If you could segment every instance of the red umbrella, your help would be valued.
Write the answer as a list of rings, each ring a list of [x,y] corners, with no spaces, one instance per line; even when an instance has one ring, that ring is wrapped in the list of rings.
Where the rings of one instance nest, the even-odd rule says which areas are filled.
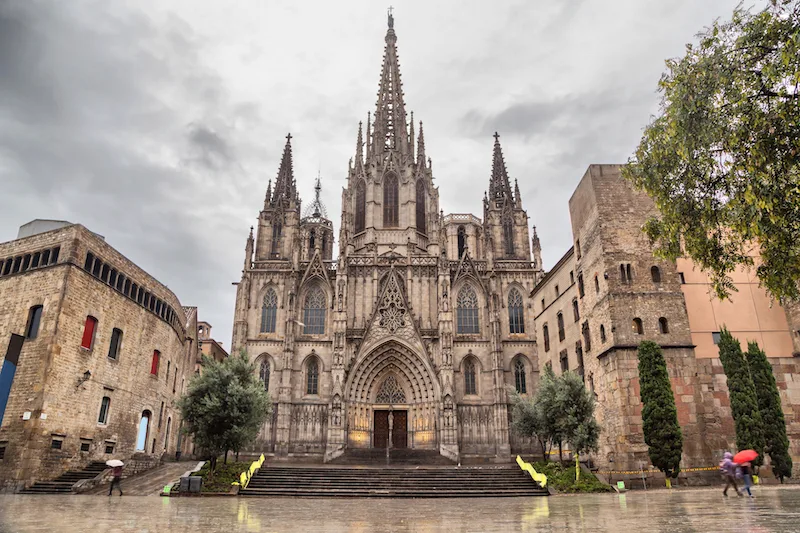
[[[755,451],[751,449],[747,450],[743,450],[737,453],[733,458],[733,462],[739,464],[743,464],[743,463],[752,461],[760,455]]]

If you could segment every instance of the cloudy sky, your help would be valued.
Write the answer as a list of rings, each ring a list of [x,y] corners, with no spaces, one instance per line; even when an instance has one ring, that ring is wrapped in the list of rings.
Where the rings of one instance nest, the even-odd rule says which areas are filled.
[[[374,108],[386,27],[386,5],[373,1],[238,0],[234,2],[187,0],[0,0],[0,243],[15,238],[18,226],[34,218],[63,219],[84,224],[176,292],[183,305],[196,305],[225,347],[230,345],[235,289],[230,283],[240,278],[246,237],[261,208],[268,179],[275,177],[286,133],[292,132],[296,175],[303,199],[309,203],[318,169],[323,177],[323,197],[338,234],[341,192],[349,158],[353,155],[358,121]],[[567,200],[589,163],[623,163],[635,148],[643,128],[657,109],[656,85],[666,58],[678,56],[698,31],[718,17],[728,17],[739,0],[524,0],[493,2],[473,0],[394,0],[396,29],[407,108],[425,124],[426,143],[444,211],[481,213],[481,200],[489,179],[494,130],[499,130],[510,175],[518,180],[530,221],[538,226],[546,268],[554,264],[571,244]]]

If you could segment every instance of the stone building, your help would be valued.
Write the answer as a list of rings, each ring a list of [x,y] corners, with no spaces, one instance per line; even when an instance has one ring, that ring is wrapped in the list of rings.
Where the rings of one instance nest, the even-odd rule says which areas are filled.
[[[715,344],[724,324],[741,342],[745,350],[747,340],[757,340],[770,358],[781,394],[795,465],[800,453],[800,385],[796,377],[800,371],[800,360],[796,345],[800,321],[770,299],[758,285],[755,272],[742,270],[733,275],[738,290],[724,303],[714,297],[707,276],[687,259],[671,262],[654,259],[651,245],[641,229],[647,218],[656,212],[652,200],[621,179],[619,165],[590,165],[570,199],[569,207],[574,244],[532,292],[541,366],[550,363],[557,374],[567,369],[579,372],[597,398],[597,414],[602,430],[598,463],[621,470],[636,469],[650,463],[643,437],[639,391],[637,345],[645,339],[660,343],[668,366],[684,439],[683,468],[716,464],[724,451],[735,448],[735,435],[725,377]]]
[[[197,326],[198,328],[198,336],[199,350],[195,372],[200,374],[202,367],[202,356],[206,356],[215,361],[220,362],[227,358],[229,355],[222,345],[212,337],[211,331],[212,327],[210,324],[204,321],[200,321]]]
[[[104,238],[77,224],[55,221],[35,221],[22,227],[19,239],[0,244],[0,336],[4,358],[0,381],[0,483],[10,491],[40,479],[52,479],[65,471],[112,458],[149,460],[184,449],[189,445],[180,435],[180,416],[175,404],[194,371],[197,349],[197,308],[184,308],[172,292],[105,242]]]
[[[539,371],[533,315],[528,295],[542,274],[538,237],[530,240],[528,220],[517,185],[509,180],[499,140],[495,134],[491,171],[481,219],[471,214],[442,214],[421,122],[417,127],[407,111],[402,89],[393,20],[390,15],[375,113],[359,128],[342,198],[337,259],[333,259],[334,230],[319,199],[319,180],[315,202],[302,213],[292,166],[291,135],[287,139],[276,181],[269,184],[257,228],[247,239],[243,274],[237,290],[232,352],[244,347],[275,403],[274,416],[264,427],[253,449],[282,456],[308,454],[329,460],[352,448],[402,448],[435,450],[452,459],[474,456],[508,458],[511,452],[529,445],[509,437],[508,387],[528,394],[535,388]]]

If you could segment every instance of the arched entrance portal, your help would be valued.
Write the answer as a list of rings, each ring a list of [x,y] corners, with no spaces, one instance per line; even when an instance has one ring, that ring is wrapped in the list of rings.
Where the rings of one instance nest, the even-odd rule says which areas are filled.
[[[347,445],[354,448],[386,448],[390,443],[393,448],[436,449],[438,445],[437,438],[437,428],[439,388],[432,371],[425,360],[405,345],[392,341],[377,348],[361,359],[350,373],[345,394],[347,401]]]

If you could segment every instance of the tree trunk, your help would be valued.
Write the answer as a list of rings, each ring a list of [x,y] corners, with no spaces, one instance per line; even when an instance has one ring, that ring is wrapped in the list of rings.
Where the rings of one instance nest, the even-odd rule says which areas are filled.
[[[576,478],[576,482],[579,480],[580,476],[580,471],[579,454],[576,452],[574,453],[575,457]]]
[[[562,442],[560,441],[558,442],[559,450],[559,461],[563,463],[563,455]]]
[[[542,451],[542,455],[543,461],[547,461],[546,448],[544,441],[540,440],[539,439],[539,443]]]
[[[224,464],[227,464],[228,452],[228,450],[225,451],[224,460]]]

